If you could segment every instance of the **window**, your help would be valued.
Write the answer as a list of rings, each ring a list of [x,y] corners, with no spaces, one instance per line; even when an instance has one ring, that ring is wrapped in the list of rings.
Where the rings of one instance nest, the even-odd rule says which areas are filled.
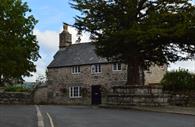
[[[72,98],[81,98],[81,87],[79,86],[71,86],[73,87],[69,87],[69,97]]]
[[[101,71],[101,64],[94,64],[96,65],[92,65],[91,67],[91,71],[92,75],[94,73],[101,73],[102,69]]]
[[[112,66],[112,70],[115,71],[121,71],[122,70],[121,65],[120,63],[114,63]]]
[[[164,66],[162,65],[161,64],[160,69],[164,69]]]
[[[72,69],[72,74],[79,74],[80,72],[80,66],[73,66]]]

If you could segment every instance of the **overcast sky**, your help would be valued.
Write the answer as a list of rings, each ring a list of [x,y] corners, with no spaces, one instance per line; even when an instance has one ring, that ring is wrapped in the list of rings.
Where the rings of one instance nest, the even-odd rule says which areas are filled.
[[[58,39],[59,34],[62,30],[63,24],[63,22],[66,22],[70,24],[73,24],[75,15],[80,13],[70,7],[69,2],[72,0],[22,0],[27,2],[29,6],[32,10],[32,12],[31,12],[37,20],[39,20],[38,24],[37,24],[35,29],[34,32],[37,36],[37,39],[39,43],[40,49],[40,54],[42,58],[38,60],[35,64],[37,65],[37,71],[35,74],[34,72],[32,77],[25,78],[26,81],[30,82],[35,81],[38,76],[41,75],[45,75],[45,72],[48,65],[52,60],[55,53],[57,52],[59,44],[59,37]],[[172,64],[170,64],[169,69],[169,70],[181,68],[185,68],[190,70],[191,72],[195,72],[195,62],[194,60],[192,61],[183,62],[179,62]],[[77,33],[75,29],[73,28],[69,28],[69,32],[72,34],[73,38],[73,43],[75,42],[77,38],[76,33]],[[89,41],[88,34],[84,34],[81,39],[81,42],[85,42]]]

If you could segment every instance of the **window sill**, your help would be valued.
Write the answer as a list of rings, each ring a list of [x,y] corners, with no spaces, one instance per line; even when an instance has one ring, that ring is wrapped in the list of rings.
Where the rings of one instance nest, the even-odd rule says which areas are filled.
[[[81,73],[72,73],[72,75],[79,75]]]
[[[71,99],[79,99],[83,97],[81,96],[77,96],[79,97],[68,97]]]
[[[111,70],[114,72],[121,72],[123,70]]]

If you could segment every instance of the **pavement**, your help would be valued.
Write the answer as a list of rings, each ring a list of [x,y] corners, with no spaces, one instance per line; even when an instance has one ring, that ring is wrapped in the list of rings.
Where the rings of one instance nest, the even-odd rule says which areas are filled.
[[[52,105],[38,105],[40,106],[30,105],[25,106],[21,105],[0,105],[0,127],[58,127],[121,127],[119,126],[126,127],[195,127],[195,116],[191,115],[176,114],[168,113],[153,112],[144,110],[136,109],[130,109],[126,110],[120,109],[111,109],[101,108],[93,106],[66,106],[58,105],[60,106]]]
[[[149,111],[154,112],[167,113],[180,114],[187,115],[191,115],[195,116],[195,107],[188,107],[172,106],[162,106],[158,107],[157,105],[157,107],[151,106],[121,106],[117,105],[119,106],[109,105],[102,105],[99,107],[105,108],[124,109],[130,109],[142,111]]]
[[[191,115],[195,116],[195,108],[193,107],[185,107],[171,106],[167,106],[163,107],[132,107],[132,109],[134,109],[146,111],[152,111],[156,112],[169,113],[180,114],[187,115]]]

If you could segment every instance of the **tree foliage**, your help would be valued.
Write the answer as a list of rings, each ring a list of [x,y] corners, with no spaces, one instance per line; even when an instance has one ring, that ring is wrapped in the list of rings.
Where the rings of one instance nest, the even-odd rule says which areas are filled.
[[[183,92],[187,92],[186,91],[188,92],[192,90],[195,90],[195,86],[194,77],[191,73],[188,72],[188,70],[180,69],[178,70],[167,72],[161,82],[161,83],[163,86],[165,90],[170,91],[176,93],[181,92],[179,93]]]
[[[9,83],[13,81],[22,80],[22,76],[30,76],[30,72],[35,72],[36,70],[35,66],[33,62],[36,61],[40,57],[38,53],[39,47],[36,40],[36,36],[34,34],[33,36],[33,31],[34,27],[37,22],[33,16],[28,13],[32,10],[30,10],[26,2],[24,3],[20,0],[0,0],[0,54],[0,84]]]
[[[195,8],[190,0],[72,0],[71,4],[73,8],[81,12],[81,15],[75,17],[75,22],[74,26],[79,29],[79,34],[83,31],[87,31],[91,33],[91,39],[95,42],[97,54],[103,57],[105,57],[112,61],[119,61],[128,64],[128,84],[133,84],[135,85],[140,83],[140,70],[146,69],[152,65],[155,64],[161,65],[165,64],[169,64],[169,62],[175,62],[179,60],[184,60],[191,59],[194,54],[195,50]]]

